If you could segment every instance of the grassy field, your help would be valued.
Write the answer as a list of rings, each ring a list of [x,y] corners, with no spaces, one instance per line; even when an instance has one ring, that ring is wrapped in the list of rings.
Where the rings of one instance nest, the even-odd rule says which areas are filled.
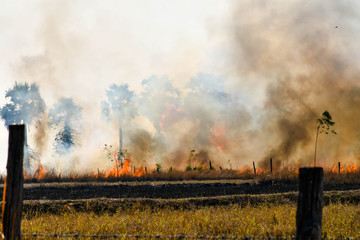
[[[24,201],[22,228],[24,234],[40,233],[47,234],[127,234],[158,235],[223,236],[269,236],[290,238],[295,235],[295,223],[297,192],[286,192],[288,193],[241,195],[171,199],[146,199],[142,198],[132,199],[112,199],[108,198],[80,200],[30,200]],[[57,182],[62,185],[74,181],[83,181],[85,185],[95,181],[105,182],[130,181],[125,184],[134,185],[149,184],[143,181],[154,181],[154,185],[163,183],[176,184],[185,180],[195,183],[200,180],[210,183],[220,178],[221,182],[236,183],[241,183],[244,178],[246,182],[279,181],[296,183],[298,176],[295,170],[286,170],[272,174],[265,172],[254,175],[249,170],[246,174],[231,170],[220,171],[208,170],[197,171],[179,172],[175,171],[153,173],[138,177],[127,175],[112,179],[104,179],[99,176],[78,175],[67,178],[53,178],[36,179],[37,184],[44,185],[48,182]],[[324,192],[323,227],[323,237],[339,239],[349,237],[360,239],[360,189],[356,190]],[[341,185],[360,182],[359,171],[346,173],[325,172],[324,180],[325,184],[334,183]],[[29,180],[29,184],[35,186],[33,180]]]
[[[243,236],[262,236],[291,237],[295,235],[295,221],[297,192],[274,194],[227,196],[208,198],[196,198],[171,200],[159,199],[101,199],[79,200],[63,200],[53,201],[47,200],[25,201],[24,206],[22,226],[22,232],[26,234],[38,233],[53,234],[57,233],[66,234],[115,234],[170,235]],[[324,196],[323,223],[323,237],[338,238],[349,237],[360,238],[360,190],[352,191],[337,191],[325,192]]]
[[[251,205],[231,204],[224,206],[205,206],[189,209],[174,209],[168,206],[147,206],[143,204],[136,204],[126,208],[120,208],[114,212],[104,211],[100,213],[90,212],[82,212],[72,211],[65,204],[60,214],[44,213],[24,213],[22,228],[23,233],[51,233],[109,234],[179,235],[236,236],[264,236],[291,237],[295,235],[295,227],[296,203],[279,204],[275,203],[265,204]],[[351,237],[360,238],[360,208],[358,204],[340,203],[331,203],[323,208],[323,236],[331,238]]]

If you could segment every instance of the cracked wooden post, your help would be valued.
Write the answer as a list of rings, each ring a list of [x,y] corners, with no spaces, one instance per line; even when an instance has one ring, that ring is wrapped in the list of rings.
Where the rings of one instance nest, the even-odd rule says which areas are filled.
[[[296,240],[309,239],[321,239],[322,221],[322,213],[323,191],[323,168],[317,167],[312,168],[300,168],[299,173],[299,191],[297,211],[296,218]]]
[[[4,188],[2,218],[3,216],[3,230],[4,236],[6,240],[21,239],[21,219],[22,215],[23,195],[23,163],[24,151],[25,129],[25,125],[10,125],[9,128],[9,133],[7,171],[7,175],[5,181]]]

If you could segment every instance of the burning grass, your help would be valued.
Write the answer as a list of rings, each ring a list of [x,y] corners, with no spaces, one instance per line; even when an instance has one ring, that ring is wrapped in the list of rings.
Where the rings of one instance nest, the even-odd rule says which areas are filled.
[[[95,212],[91,211],[75,211],[71,206],[64,204],[59,215],[48,212],[42,213],[24,213],[22,228],[23,233],[56,233],[69,234],[73,233],[88,234],[113,234],[174,235],[196,235],[219,236],[223,235],[232,236],[264,236],[291,237],[295,235],[295,224],[296,204],[291,202],[280,202],[253,204],[232,203],[227,205],[217,204],[211,206],[207,204],[201,206],[186,208],[178,208],[170,207],[179,202],[174,200],[171,204],[154,204],[150,201],[142,200],[143,201],[118,208],[114,211]],[[323,237],[336,238],[351,237],[360,238],[360,210],[358,204],[342,203],[331,203],[323,209]]]
[[[130,162],[126,162],[119,168],[114,167],[106,171],[99,170],[95,173],[70,173],[65,175],[57,174],[52,171],[46,171],[40,163],[39,168],[33,175],[24,174],[25,182],[96,182],[139,181],[171,181],[194,180],[208,180],[231,179],[243,179],[259,181],[285,181],[296,182],[298,178],[298,168],[283,168],[279,170],[271,172],[266,169],[257,169],[255,174],[254,170],[249,167],[235,170],[227,169],[206,169],[201,167],[186,171],[177,170],[177,169],[160,170],[156,168],[151,169],[143,167],[139,168],[131,167]],[[329,168],[324,168],[324,179],[325,183],[360,183],[360,165],[350,165],[339,168],[336,166]],[[3,181],[4,177],[0,177],[0,181]]]

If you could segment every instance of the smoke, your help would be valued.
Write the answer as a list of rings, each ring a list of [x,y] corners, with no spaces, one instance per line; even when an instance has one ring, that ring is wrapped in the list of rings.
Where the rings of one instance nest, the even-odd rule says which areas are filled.
[[[121,85],[112,84],[108,90],[106,91],[107,101],[101,101],[102,110],[102,114],[105,119],[112,121],[116,123],[128,121],[134,118],[137,114],[137,110],[136,101],[135,97],[134,92],[129,90],[129,86],[127,84]]]
[[[39,155],[42,156],[46,150],[48,145],[49,139],[49,135],[48,133],[50,129],[49,130],[48,123],[48,119],[46,114],[43,114],[40,119],[40,120],[36,122],[35,127],[34,139],[36,147],[36,149]]]
[[[81,110],[82,112],[82,107],[75,104],[72,98],[60,98],[49,111],[49,124],[56,132],[54,147],[57,154],[62,155],[67,154],[72,151],[74,147],[78,144],[77,140],[81,126],[82,126],[81,121],[82,117]]]
[[[331,2],[315,1],[308,3],[297,1],[282,2],[278,1],[267,3],[260,1],[243,1],[238,4],[233,18],[234,28],[233,43],[236,74],[252,80],[251,85],[255,87],[265,86],[265,102],[260,123],[261,135],[266,137],[269,147],[269,153],[265,155],[262,166],[266,164],[270,156],[276,159],[275,163],[308,164],[312,163],[314,152],[316,129],[316,120],[324,110],[328,110],[336,121],[335,128],[339,132],[338,136],[320,137],[320,161],[329,163],[342,160],[354,162],[359,151],[359,124],[357,120],[359,116],[359,68],[356,63],[358,58],[355,43],[359,38],[356,30],[359,20],[355,13],[360,7],[352,2]]]
[[[360,105],[359,54],[357,43],[360,39],[359,5],[355,1],[337,2],[314,1],[307,3],[300,1],[274,1],[247,0],[239,2],[213,3],[214,7],[206,1],[190,5],[183,3],[156,3],[143,10],[132,4],[98,3],[96,8],[82,2],[75,3],[67,2],[39,3],[37,24],[32,28],[28,42],[34,41],[29,50],[16,51],[17,59],[10,61],[17,81],[35,83],[50,109],[48,119],[43,117],[32,132],[41,160],[51,167],[64,160],[54,156],[54,150],[47,147],[52,143],[73,143],[65,147],[67,157],[61,165],[67,164],[78,171],[90,171],[104,169],[112,165],[101,152],[104,143],[118,147],[119,141],[119,126],[123,128],[124,147],[136,167],[160,164],[165,168],[171,167],[183,169],[188,165],[189,155],[194,150],[193,164],[198,165],[211,160],[214,165],[226,166],[230,161],[233,168],[238,168],[255,161],[265,168],[271,156],[275,167],[308,165],[313,162],[316,131],[316,121],[326,109],[330,112],[335,122],[334,127],[338,135],[320,135],[318,145],[318,163],[328,165],[338,161],[352,163],[358,161],[360,142],[359,110]],[[73,99],[74,107],[61,109],[55,106],[60,98]],[[72,121],[78,112],[82,116],[81,120]],[[46,122],[53,122],[51,134]],[[62,138],[66,132],[75,138]],[[158,9],[166,9],[159,14]],[[61,121],[55,121],[57,115]]]
[[[29,85],[28,83],[20,84],[16,82],[13,88],[7,91],[5,97],[10,99],[10,103],[5,104],[0,110],[0,115],[5,121],[5,125],[8,126],[11,124],[27,124],[31,125],[36,119],[39,119],[40,115],[44,112],[45,108],[45,101],[41,98],[38,85],[34,84]]]
[[[164,154],[166,151],[165,145],[161,138],[156,135],[154,136],[146,130],[142,129],[137,129],[129,132],[129,141],[127,145],[128,147],[128,154],[132,161],[133,165],[141,167],[148,166],[153,166],[157,163],[162,163],[163,161]]]

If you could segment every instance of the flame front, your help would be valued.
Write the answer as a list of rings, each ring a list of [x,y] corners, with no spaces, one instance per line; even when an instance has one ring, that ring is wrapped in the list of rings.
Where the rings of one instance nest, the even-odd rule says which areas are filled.
[[[340,165],[340,169],[339,170],[339,166],[338,164],[336,165],[335,166],[331,168],[331,172],[334,173],[339,173],[340,170],[340,173],[356,173],[360,171],[360,169],[359,165],[353,164],[349,166],[345,167],[342,165]]]
[[[112,154],[114,158],[113,163],[114,161],[113,167],[105,173],[104,177],[106,178],[113,177],[120,177],[126,175],[137,177],[139,177],[147,173],[146,172],[144,169],[136,169],[136,170],[133,174],[131,171],[131,163],[130,158],[127,158],[125,159],[123,164],[121,166],[116,152],[115,152]]]
[[[42,179],[47,172],[44,168],[42,164],[39,162],[38,167],[38,168],[35,173],[34,176],[36,179]]]

